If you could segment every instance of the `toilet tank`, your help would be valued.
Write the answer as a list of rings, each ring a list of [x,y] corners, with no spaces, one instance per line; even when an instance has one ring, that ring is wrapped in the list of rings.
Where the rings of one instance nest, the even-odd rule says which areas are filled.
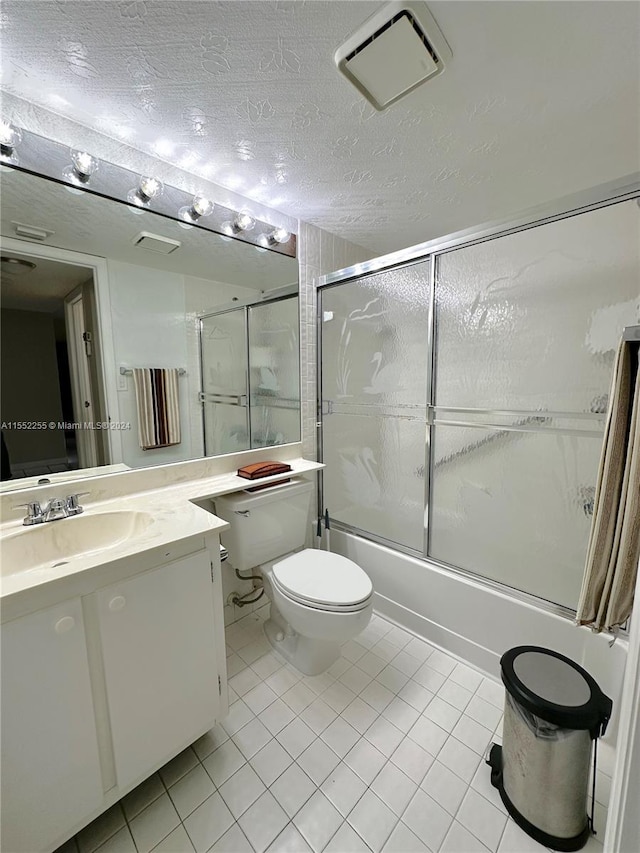
[[[244,572],[263,563],[272,561],[300,548],[305,544],[313,483],[302,480],[295,480],[290,483],[272,487],[256,493],[238,492],[215,498],[215,514],[231,524],[231,528],[220,535],[222,543],[229,553],[229,559],[234,568]]]

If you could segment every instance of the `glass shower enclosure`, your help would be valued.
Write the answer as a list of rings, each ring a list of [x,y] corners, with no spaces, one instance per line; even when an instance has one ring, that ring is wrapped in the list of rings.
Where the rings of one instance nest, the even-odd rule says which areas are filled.
[[[199,323],[201,382],[200,400],[202,407],[205,455],[210,456],[293,442],[300,440],[300,410],[298,297],[295,295],[215,312],[201,317]]]
[[[393,265],[375,261],[327,281],[318,290],[320,459],[325,462],[322,502],[335,526],[453,570],[472,574],[488,583],[505,586],[569,612],[576,609],[589,532],[613,360],[623,327],[637,322],[640,309],[640,210],[633,199],[596,207],[450,247],[437,245],[427,254]]]

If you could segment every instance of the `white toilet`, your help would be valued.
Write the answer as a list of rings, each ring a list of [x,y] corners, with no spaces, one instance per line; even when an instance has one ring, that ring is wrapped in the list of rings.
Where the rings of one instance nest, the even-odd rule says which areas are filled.
[[[373,590],[370,579],[360,567],[347,558],[321,550],[301,549],[305,542],[313,483],[294,479],[291,483],[272,487],[254,494],[243,492],[215,498],[216,514],[230,523],[231,529],[222,534],[223,545],[227,548],[232,566],[240,571],[260,569],[266,592],[271,602],[270,617],[264,626],[267,639],[277,651],[303,673],[313,675],[323,672],[339,657],[341,645],[364,630],[371,619]]]

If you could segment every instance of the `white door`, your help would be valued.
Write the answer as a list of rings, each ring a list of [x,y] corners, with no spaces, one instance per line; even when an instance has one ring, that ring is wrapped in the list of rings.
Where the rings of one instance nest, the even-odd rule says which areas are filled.
[[[2,699],[1,703],[2,773],[2,850],[13,853],[49,851],[63,841],[65,834],[99,806],[103,795],[93,706],[80,598],[2,624]]]
[[[214,631],[214,607],[209,554],[204,551],[106,588],[96,593],[117,780],[121,788],[149,775],[151,769],[197,738],[213,725],[218,715],[220,702]]]
[[[98,417],[97,409],[94,403],[90,369],[88,360],[93,354],[93,340],[86,338],[85,316],[82,292],[77,291],[65,300],[67,335],[74,415],[75,422],[81,424],[94,424]],[[88,426],[84,428],[80,427],[75,430],[78,453],[79,468],[94,467],[98,464],[97,430]]]

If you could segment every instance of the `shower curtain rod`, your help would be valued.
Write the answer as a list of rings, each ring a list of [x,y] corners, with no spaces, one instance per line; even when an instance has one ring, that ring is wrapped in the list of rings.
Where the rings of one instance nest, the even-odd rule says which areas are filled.
[[[623,340],[627,341],[636,342],[640,342],[640,325],[633,325],[625,328],[623,332]]]

